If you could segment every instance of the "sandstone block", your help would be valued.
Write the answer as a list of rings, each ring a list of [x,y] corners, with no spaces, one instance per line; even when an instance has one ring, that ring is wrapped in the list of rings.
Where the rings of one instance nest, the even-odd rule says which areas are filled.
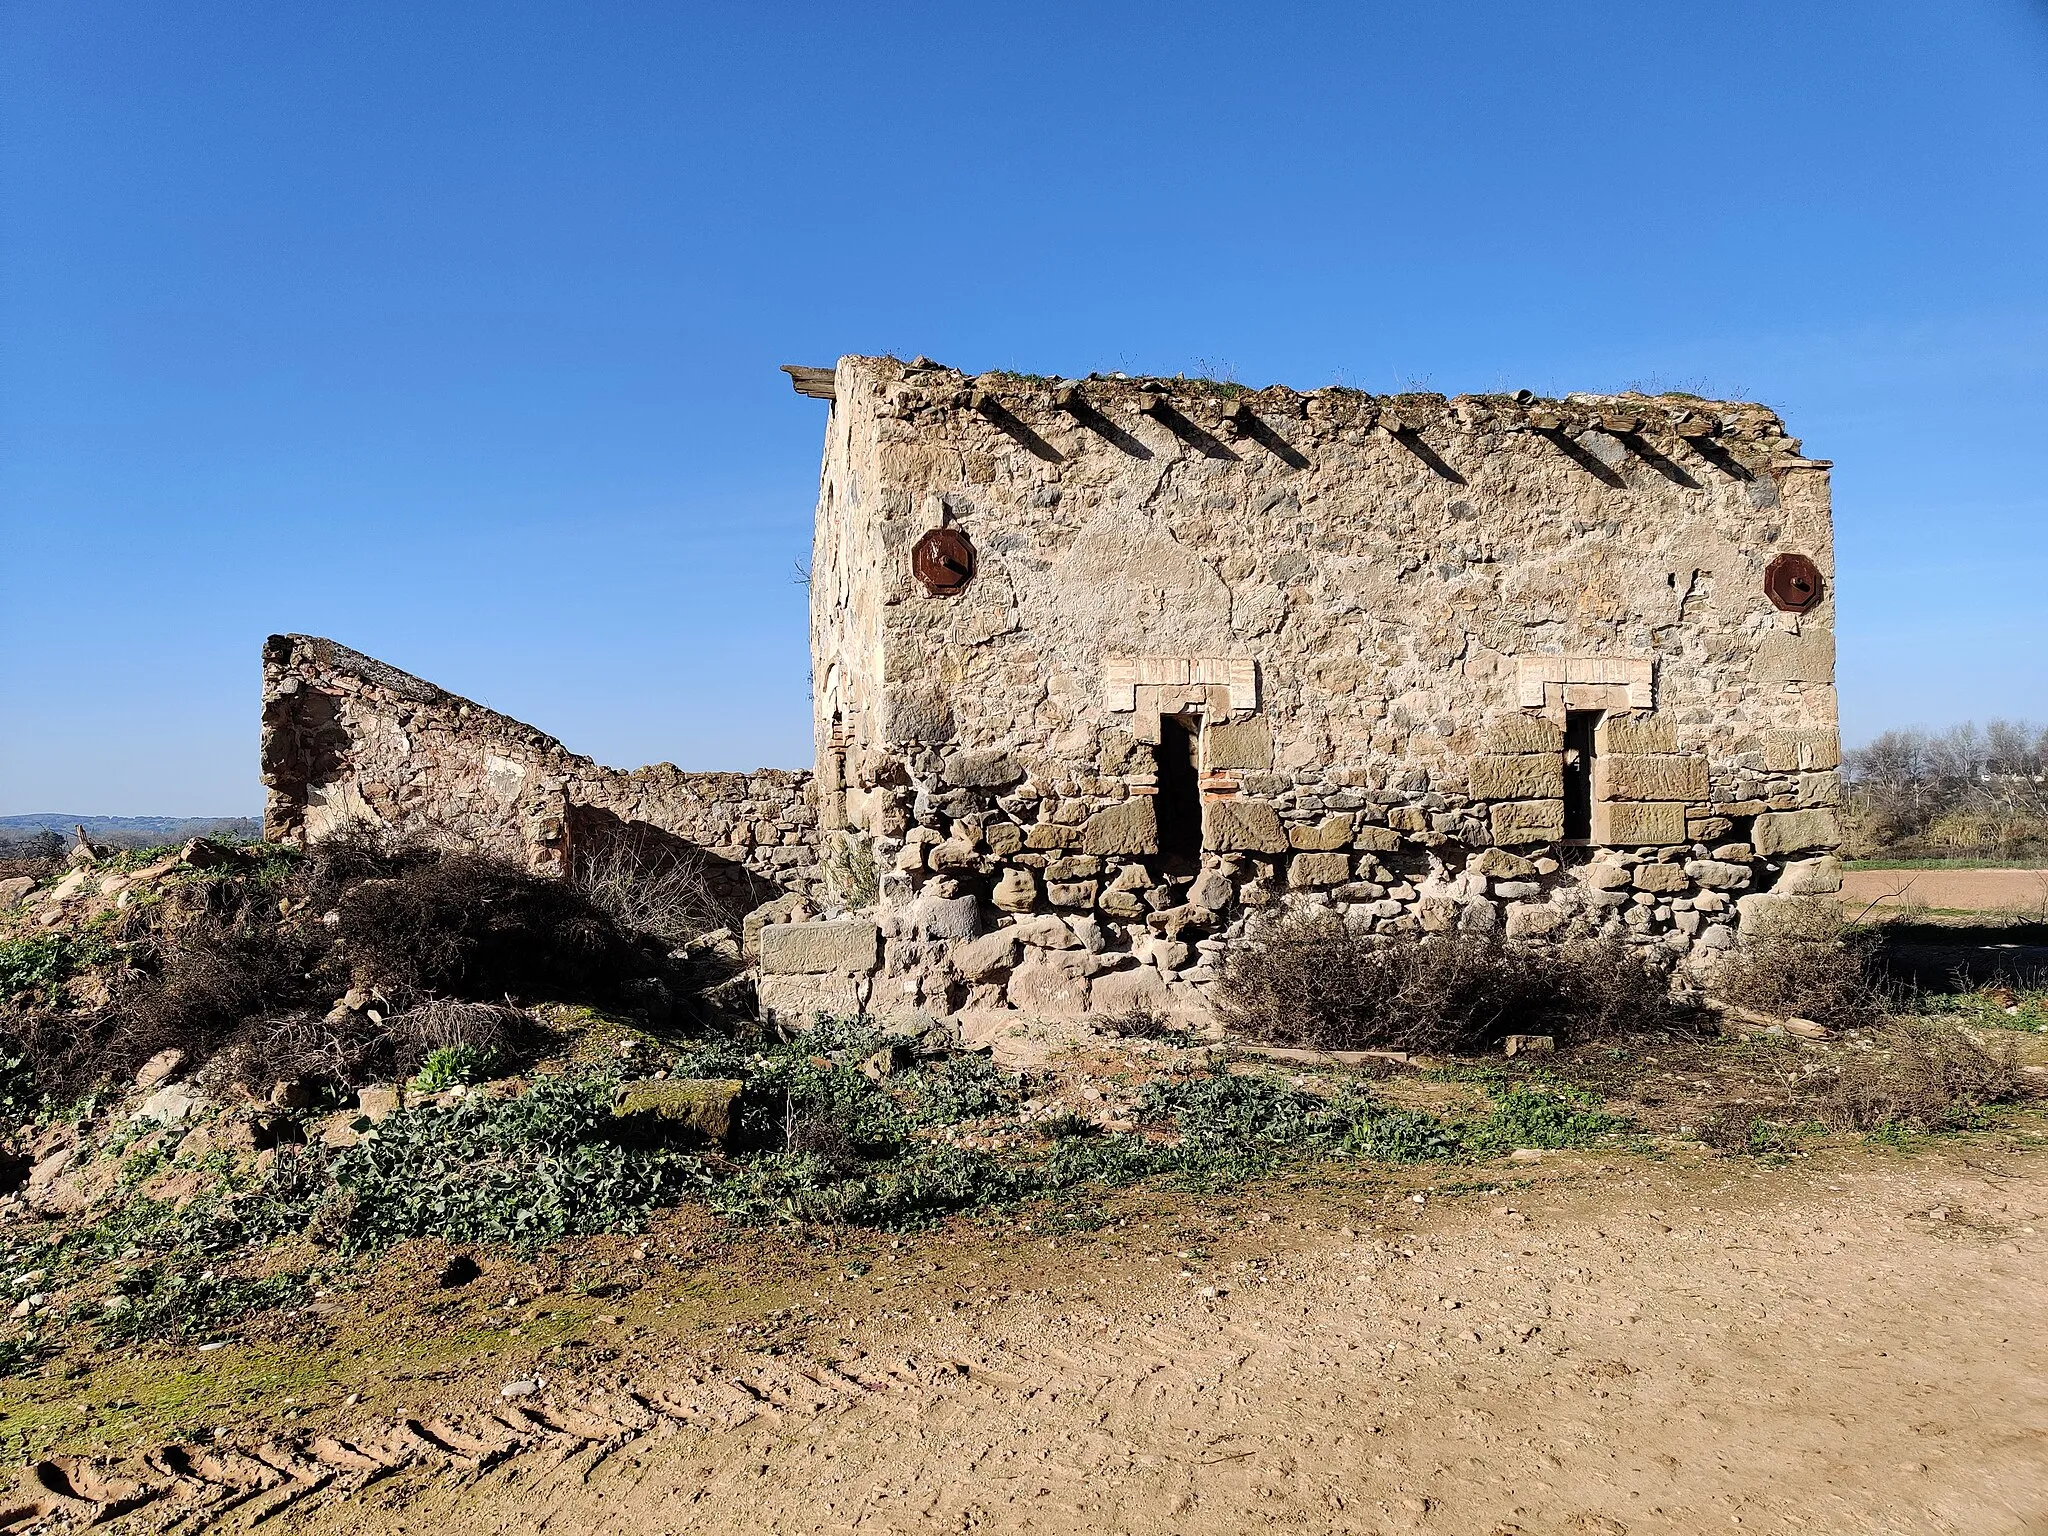
[[[1540,883],[1532,880],[1521,881],[1502,881],[1495,884],[1492,894],[1500,899],[1507,900],[1530,897],[1540,894]]]
[[[1354,817],[1347,813],[1327,816],[1315,826],[1297,825],[1288,828],[1289,841],[1296,850],[1327,851],[1347,848],[1352,842]]]
[[[760,1013],[766,1021],[800,1024],[816,1016],[847,1017],[861,1013],[866,1006],[868,990],[867,978],[844,973],[828,974],[761,975],[755,986]]]
[[[1625,888],[1632,882],[1629,868],[1616,864],[1601,862],[1585,866],[1582,878],[1584,883],[1592,890],[1613,890]]]
[[[1094,1012],[1110,1019],[1124,1018],[1139,1012],[1167,1013],[1168,995],[1166,981],[1159,971],[1149,966],[1139,966],[1128,970],[1110,972],[1094,978],[1091,990],[1091,1005]]]
[[[1417,902],[1415,915],[1423,932],[1448,932],[1456,925],[1460,903],[1449,898],[1441,897],[1424,897]]]
[[[1039,914],[1020,918],[1009,931],[1013,932],[1022,944],[1035,948],[1058,950],[1067,950],[1081,947],[1079,939],[1067,922],[1056,916],[1048,914]]]
[[[1428,830],[1428,813],[1416,806],[1397,806],[1388,811],[1388,822],[1391,827],[1401,832],[1409,833],[1422,832]]]
[[[1012,1006],[1027,1014],[1055,1017],[1077,1017],[1086,1011],[1090,985],[1079,956],[1034,950],[1012,973],[1006,990]]]
[[[1802,773],[1799,777],[1797,791],[1798,803],[1801,808],[1836,807],[1841,803],[1840,781],[1836,771]]]
[[[991,901],[998,909],[1016,913],[1029,912],[1036,903],[1037,887],[1035,878],[1029,870],[1013,867],[1004,870],[991,895]]]
[[[1696,940],[1697,947],[1704,950],[1726,950],[1734,947],[1735,939],[1733,930],[1724,924],[1713,924],[1704,928]]]
[[[1507,907],[1505,933],[1508,938],[1531,938],[1549,935],[1562,925],[1568,915],[1559,907],[1531,902],[1514,902]]]
[[[761,970],[770,975],[817,974],[831,972],[869,972],[878,962],[880,935],[876,924],[862,919],[845,919],[837,921],[769,924],[760,931]]]
[[[958,945],[951,951],[950,958],[955,970],[967,981],[984,981],[1017,965],[1023,945],[1015,927],[1005,927]]]
[[[1516,755],[1483,755],[1471,759],[1468,777],[1472,797],[1482,800],[1527,800],[1563,796],[1563,764],[1561,754],[1543,753]]]
[[[1812,849],[1832,848],[1840,842],[1839,829],[1834,811],[1825,807],[1802,810],[1766,813],[1756,817],[1750,840],[1760,856],[1770,857]]]
[[[1230,879],[1220,870],[1212,869],[1203,872],[1190,886],[1187,894],[1189,902],[1198,906],[1220,912],[1229,906],[1233,893]]]
[[[1563,800],[1559,798],[1493,804],[1489,809],[1491,834],[1495,844],[1512,846],[1557,841],[1563,837]]]
[[[1001,859],[1017,853],[1023,846],[1023,833],[1021,828],[1010,822],[996,822],[985,829],[982,840],[990,853]]]
[[[1352,843],[1356,849],[1377,852],[1389,852],[1398,850],[1403,842],[1401,834],[1391,828],[1371,825],[1360,825],[1355,828]]]
[[[0,881],[0,910],[7,910],[18,906],[36,884],[35,879],[30,876],[19,876]]]
[[[1340,885],[1350,880],[1350,858],[1342,853],[1310,852],[1296,854],[1288,865],[1288,883],[1291,888],[1312,889]]]
[[[1651,716],[1611,715],[1603,718],[1596,730],[1596,762],[1610,755],[1672,754],[1678,750],[1675,729],[1670,722]]]
[[[1817,858],[1788,863],[1773,889],[1776,893],[1786,895],[1825,895],[1840,892],[1843,882],[1843,863],[1833,855]]]
[[[1052,859],[1047,863],[1044,873],[1047,881],[1070,881],[1094,878],[1101,873],[1101,859],[1091,855],[1075,855]]]
[[[1038,850],[1066,849],[1081,844],[1082,830],[1079,826],[1048,822],[1039,822],[1025,830],[1024,845],[1027,849]]]
[[[1767,635],[1757,648],[1752,675],[1758,683],[1803,682],[1833,683],[1835,667],[1835,641],[1831,631],[1808,627],[1796,636],[1778,630]]]
[[[1674,802],[1652,803],[1596,801],[1593,807],[1592,840],[1599,844],[1618,847],[1680,844],[1686,840],[1684,805]]]
[[[727,1145],[737,1121],[734,1107],[744,1085],[739,1079],[684,1079],[621,1083],[617,1089],[613,1107],[614,1116],[621,1119],[644,1118],[687,1133],[713,1145]]]
[[[1774,771],[1823,771],[1839,768],[1841,760],[1839,732],[1833,729],[1798,729],[1786,731],[1768,731],[1764,733],[1765,768]]]
[[[1271,803],[1253,799],[1221,799],[1204,802],[1204,845],[1211,850],[1280,853],[1288,850],[1289,844],[1275,807]]]
[[[1498,847],[1484,849],[1468,862],[1467,870],[1491,878],[1514,879],[1526,879],[1536,874],[1536,866],[1529,860]]]
[[[979,928],[977,903],[971,895],[948,898],[925,895],[920,897],[905,910],[905,918],[916,933],[925,938],[959,940],[973,937]],[[861,969],[861,966],[835,966],[812,969]],[[768,965],[764,955],[764,969]]]
[[[1082,833],[1081,847],[1088,856],[1152,854],[1158,850],[1158,834],[1153,798],[1139,795],[1098,812],[1088,818]]]
[[[1075,908],[1092,908],[1095,904],[1100,882],[1090,880],[1071,882],[1047,882],[1047,900],[1052,906]]]
[[[1104,892],[1098,900],[1098,909],[1106,915],[1121,920],[1133,920],[1144,917],[1150,908],[1135,892],[1113,888]]]
[[[1594,764],[1594,792],[1596,799],[1620,801],[1704,801],[1710,791],[1706,761],[1698,756],[1597,755]]]
[[[1713,890],[1733,890],[1746,886],[1752,877],[1748,863],[1725,862],[1718,860],[1696,860],[1687,862],[1684,867],[1686,875],[1694,882]]]
[[[946,784],[957,787],[1000,788],[1016,783],[1024,777],[1024,770],[1016,758],[1007,750],[988,750],[950,753],[941,761],[940,776]]]
[[[1539,715],[1523,714],[1504,717],[1493,722],[1482,735],[1486,752],[1493,754],[1515,755],[1559,753],[1562,749],[1562,731],[1548,719]]]
[[[1211,723],[1204,728],[1201,739],[1202,763],[1206,771],[1265,771],[1273,766],[1272,732],[1269,721],[1262,715],[1239,721]]]
[[[1636,867],[1633,873],[1633,886],[1640,890],[1657,893],[1676,893],[1685,890],[1690,882],[1685,869],[1678,863],[1645,863]]]

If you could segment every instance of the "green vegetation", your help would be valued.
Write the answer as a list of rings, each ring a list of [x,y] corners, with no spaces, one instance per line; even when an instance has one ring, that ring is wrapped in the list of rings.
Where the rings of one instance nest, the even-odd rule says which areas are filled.
[[[1960,993],[1921,993],[1913,1000],[1917,1013],[1944,1018],[1973,1027],[2030,1032],[2048,1032],[2048,989],[1991,986]]]
[[[499,1065],[499,1052],[487,1046],[460,1043],[433,1049],[429,1052],[412,1081],[412,1087],[422,1093],[439,1093],[453,1086],[474,1084],[489,1080]]]

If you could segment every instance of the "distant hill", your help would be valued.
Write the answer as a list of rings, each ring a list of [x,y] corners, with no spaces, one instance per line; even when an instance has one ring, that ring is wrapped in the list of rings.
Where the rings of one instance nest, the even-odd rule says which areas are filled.
[[[92,841],[117,848],[145,847],[178,843],[199,836],[247,840],[261,836],[261,820],[249,817],[119,817],[61,813],[35,813],[0,817],[0,847],[19,846],[46,841],[50,833],[61,837],[67,846],[73,841],[75,827],[83,826]]]

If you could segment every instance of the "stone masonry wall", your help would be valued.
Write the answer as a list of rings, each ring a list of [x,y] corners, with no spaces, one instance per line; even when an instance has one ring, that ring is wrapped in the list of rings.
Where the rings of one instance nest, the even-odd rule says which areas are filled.
[[[1496,929],[1523,939],[1603,931],[1705,971],[1747,924],[1782,922],[1792,899],[1834,887],[1838,756],[1828,464],[1808,458],[1767,408],[1679,396],[1466,397],[1246,390],[1204,381],[971,377],[924,362],[848,357],[837,365],[810,583],[822,820],[868,840],[882,870],[873,974],[857,988],[879,1012],[1009,1008],[1052,1014],[1159,1007],[1200,1015],[1226,946],[1286,908],[1323,907],[1379,933]],[[954,529],[972,544],[974,575],[956,594],[935,596],[912,572],[920,539]],[[1806,556],[1822,578],[1817,600],[1795,613],[1767,598],[1764,576],[1778,555]],[[812,963],[787,969],[790,1003],[844,990],[857,970]],[[1590,750],[1588,826],[1567,838],[1568,781]],[[1183,847],[1189,791],[1170,755],[1192,746],[1199,830]],[[842,936],[836,955],[868,954],[868,938]]]
[[[566,875],[581,856],[618,837],[632,838],[642,849],[686,850],[703,861],[717,894],[737,914],[779,895],[815,893],[821,884],[808,772],[684,773],[667,763],[628,772],[602,767],[535,729],[327,640],[287,634],[270,638],[264,649],[262,768],[267,791],[266,837],[283,842],[313,842],[357,826],[399,838],[419,838],[506,857],[542,874]]]

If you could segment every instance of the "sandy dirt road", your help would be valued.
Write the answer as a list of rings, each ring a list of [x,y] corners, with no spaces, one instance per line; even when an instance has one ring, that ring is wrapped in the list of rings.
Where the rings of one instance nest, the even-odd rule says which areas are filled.
[[[2048,869],[1934,869],[1930,870],[1849,870],[1844,876],[1842,896],[1845,909],[1853,915],[1870,906],[1882,910],[1910,905],[1948,911],[2012,912],[2036,915],[2048,913]]]
[[[2009,1534],[2048,1529],[2048,1151],[1973,1141],[1908,1154],[1872,1147],[1826,1151],[1779,1168],[1714,1157],[1585,1161],[1570,1153],[1493,1173],[1494,1189],[1446,1183],[1418,1204],[1401,1187],[1302,1188],[1151,1244],[1039,1236],[978,1262],[888,1292],[894,1332],[874,1334],[849,1315],[794,1352],[757,1355],[719,1383],[682,1356],[644,1369],[637,1390],[673,1402],[718,1386],[748,1411],[657,1430],[616,1448],[570,1440],[482,1472],[413,1467],[354,1493],[280,1510],[274,1526],[333,1533],[855,1532],[1238,1533],[1250,1531],[1520,1533],[1771,1531]]]

